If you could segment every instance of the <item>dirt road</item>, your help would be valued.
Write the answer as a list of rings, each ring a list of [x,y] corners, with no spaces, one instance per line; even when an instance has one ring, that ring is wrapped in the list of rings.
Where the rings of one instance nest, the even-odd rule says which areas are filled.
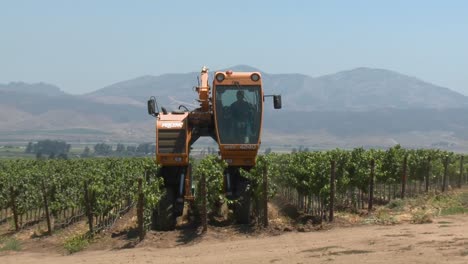
[[[292,232],[274,236],[267,235],[258,237],[240,235],[235,237],[217,239],[221,234],[209,232],[195,242],[188,245],[172,247],[152,247],[150,243],[144,243],[132,249],[87,251],[67,256],[49,252],[36,253],[28,252],[11,252],[0,255],[1,264],[36,263],[109,263],[113,264],[122,263],[275,263],[430,263],[468,263],[468,214],[448,217],[437,218],[431,224],[404,224],[389,226],[372,225],[336,228],[326,231],[319,231],[304,233]]]

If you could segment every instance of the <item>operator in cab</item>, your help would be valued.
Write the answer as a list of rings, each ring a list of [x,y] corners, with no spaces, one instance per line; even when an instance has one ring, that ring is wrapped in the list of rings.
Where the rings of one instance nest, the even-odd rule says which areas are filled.
[[[251,143],[249,138],[251,133],[252,126],[251,122],[252,122],[253,113],[254,109],[252,105],[245,100],[244,95],[244,91],[240,90],[236,92],[237,101],[233,102],[230,107],[233,124],[235,132],[237,135],[237,137],[242,139],[243,143]]]

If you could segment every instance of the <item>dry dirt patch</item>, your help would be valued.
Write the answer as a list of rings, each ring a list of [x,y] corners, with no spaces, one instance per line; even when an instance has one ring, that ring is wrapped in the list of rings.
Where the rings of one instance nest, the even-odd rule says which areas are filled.
[[[119,250],[90,250],[72,255],[64,256],[54,252],[15,252],[3,253],[0,259],[3,263],[110,263],[168,263],[307,263],[315,262],[340,263],[468,263],[468,215],[463,215],[440,218],[439,221],[448,221],[454,223],[448,227],[441,229],[437,223],[418,225],[406,223],[399,225],[388,226],[384,231],[381,226],[369,225],[350,227],[340,227],[329,230],[303,233],[299,232],[288,232],[277,236],[267,235],[258,236],[248,235],[233,235],[230,230],[226,231],[211,229],[192,243],[180,245],[159,245],[152,240],[139,244],[136,248]],[[155,233],[151,239],[157,239],[159,233]],[[406,233],[413,236],[401,236]]]

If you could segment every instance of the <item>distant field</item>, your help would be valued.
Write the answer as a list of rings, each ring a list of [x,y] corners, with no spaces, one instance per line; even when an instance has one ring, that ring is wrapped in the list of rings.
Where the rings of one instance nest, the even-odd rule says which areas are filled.
[[[0,159],[5,159],[24,158],[35,158],[35,155],[33,154],[28,154],[24,153],[25,149],[24,147],[18,146],[0,146]]]

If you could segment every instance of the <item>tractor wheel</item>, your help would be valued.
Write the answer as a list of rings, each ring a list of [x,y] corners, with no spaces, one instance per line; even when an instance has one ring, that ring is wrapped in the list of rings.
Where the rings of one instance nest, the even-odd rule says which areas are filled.
[[[152,225],[152,229],[160,231],[165,231],[174,230],[176,225],[175,204],[175,192],[174,188],[170,187],[165,187],[165,195],[161,199],[157,207],[153,212]]]
[[[251,195],[251,191],[248,187],[250,185],[246,182],[240,182],[239,185],[240,196],[235,207],[234,213],[238,224],[250,224],[251,222],[252,208]]]

